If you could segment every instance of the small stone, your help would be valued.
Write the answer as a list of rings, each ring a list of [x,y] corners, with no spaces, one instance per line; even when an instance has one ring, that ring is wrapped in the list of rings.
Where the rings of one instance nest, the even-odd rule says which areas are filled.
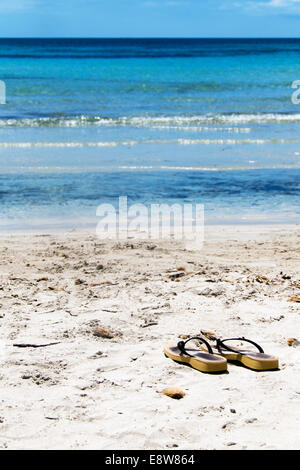
[[[230,411],[232,413],[236,413],[236,410],[233,408],[231,408]]]
[[[96,270],[103,270],[104,268],[105,267],[101,264],[99,264],[96,266]]]
[[[288,338],[287,341],[288,346],[293,346],[296,341],[297,343],[297,339],[295,338]]]
[[[185,396],[185,392],[181,389],[178,387],[170,387],[170,388],[163,389],[161,393],[171,398],[176,399],[180,399],[184,397]]]
[[[105,328],[101,327],[98,327],[93,329],[93,335],[99,337],[106,338],[110,339],[115,337],[114,333],[113,333],[109,330]]]

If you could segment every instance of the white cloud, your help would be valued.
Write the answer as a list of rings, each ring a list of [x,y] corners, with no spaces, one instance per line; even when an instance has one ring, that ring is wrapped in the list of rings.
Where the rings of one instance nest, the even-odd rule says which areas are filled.
[[[261,14],[263,13],[290,14],[300,14],[300,0],[247,0],[231,2],[227,0],[221,0],[220,5],[220,9],[238,9],[245,10],[249,12]]]
[[[269,3],[268,1],[267,6],[271,7],[280,8],[293,7],[298,5],[299,7],[300,3],[300,0],[269,0]]]

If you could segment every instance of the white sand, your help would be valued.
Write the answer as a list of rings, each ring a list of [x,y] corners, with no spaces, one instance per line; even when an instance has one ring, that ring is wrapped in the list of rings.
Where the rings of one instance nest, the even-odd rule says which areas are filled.
[[[287,338],[300,336],[299,303],[287,301],[293,295],[299,295],[299,226],[207,227],[204,248],[199,251],[188,251],[178,242],[104,242],[96,238],[93,232],[0,235],[1,264],[0,298],[1,360],[0,448],[17,449],[168,449],[300,449],[300,346],[287,346]],[[223,337],[244,336],[259,342],[266,351],[279,356],[280,371],[256,372],[232,364],[228,365],[228,374],[216,375],[204,374],[165,358],[162,351],[166,342],[178,341],[178,335],[198,335],[202,329],[212,331]],[[157,393],[169,386],[181,387],[187,394],[180,401]],[[95,326],[107,327],[117,335],[111,340],[92,335]],[[181,266],[193,274],[181,277],[177,283],[167,276]],[[45,344],[52,342],[60,344],[37,348],[18,348],[15,343]],[[256,281],[257,276],[266,276],[271,282]],[[84,283],[75,285],[75,279],[82,279]]]

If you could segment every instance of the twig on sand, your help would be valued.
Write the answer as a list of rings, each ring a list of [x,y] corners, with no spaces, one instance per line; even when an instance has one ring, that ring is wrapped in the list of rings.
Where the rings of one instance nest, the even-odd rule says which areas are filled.
[[[37,348],[41,347],[45,347],[53,345],[60,344],[60,342],[53,342],[51,343],[44,344],[40,344],[22,343],[17,343],[13,344],[13,346],[22,348],[29,347]]]
[[[143,325],[139,325],[143,328],[147,328],[145,327],[153,326],[158,324],[158,322],[152,321],[151,322],[142,324]]]
[[[67,312],[70,316],[74,317],[78,317],[78,315],[76,314],[72,314],[70,311],[66,310],[66,314]]]

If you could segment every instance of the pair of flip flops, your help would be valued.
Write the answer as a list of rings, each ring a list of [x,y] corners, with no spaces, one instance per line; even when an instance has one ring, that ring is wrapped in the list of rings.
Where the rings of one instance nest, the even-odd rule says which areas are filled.
[[[219,372],[227,370],[227,361],[236,361],[240,362],[247,367],[256,370],[267,370],[278,369],[279,362],[277,357],[265,353],[261,346],[251,340],[244,338],[233,338],[223,339],[215,338],[215,344],[211,344],[202,337],[192,337],[184,341],[180,341],[176,344],[168,344],[164,349],[165,355],[177,362],[185,363],[202,372]],[[231,345],[224,344],[229,341],[240,341],[250,343],[256,347],[258,352],[250,350],[237,348]],[[197,341],[199,345],[187,345],[191,340]]]

